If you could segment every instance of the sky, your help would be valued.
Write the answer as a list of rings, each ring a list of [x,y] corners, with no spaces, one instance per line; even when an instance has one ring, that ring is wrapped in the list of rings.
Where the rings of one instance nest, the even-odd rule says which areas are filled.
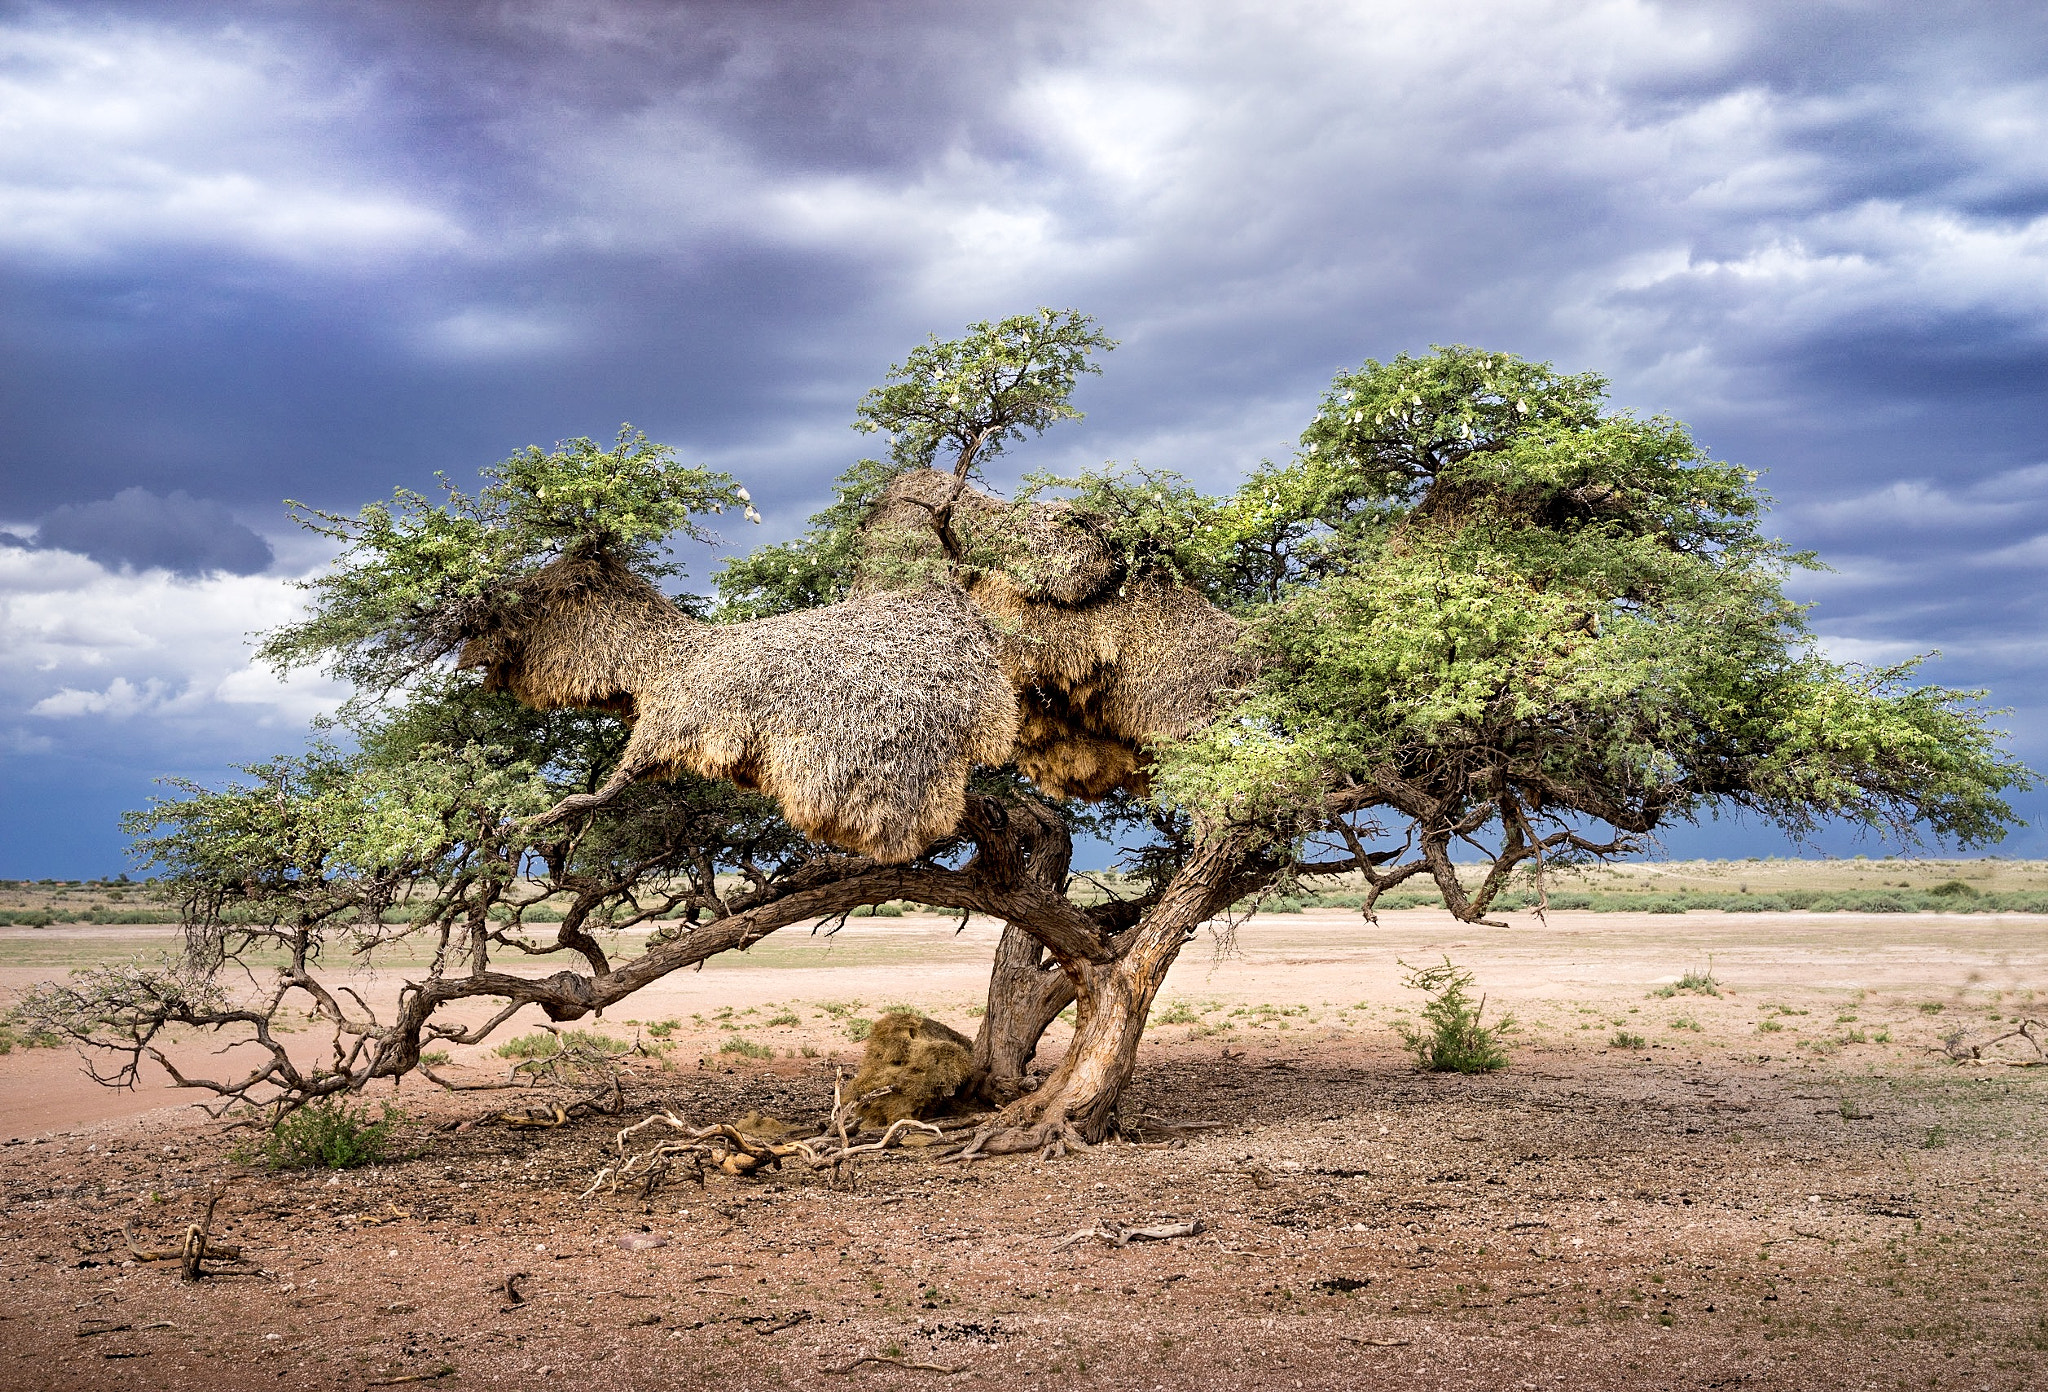
[[[327,552],[288,520],[284,499],[347,511],[444,471],[460,482],[521,446],[636,426],[748,484],[766,520],[733,545],[791,536],[870,440],[847,429],[856,399],[925,336],[1043,304],[1087,310],[1122,344],[1076,397],[1088,415],[1004,456],[1009,471],[1133,460],[1221,490],[1258,459],[1287,457],[1330,377],[1365,360],[1457,341],[1607,375],[1616,406],[1683,418],[1715,455],[1762,470],[1774,532],[1832,566],[1792,582],[1830,654],[1873,664],[1939,650],[1928,679],[1987,690],[2019,756],[2048,768],[2042,584],[2048,565],[2048,6],[1987,0],[1875,3],[1421,0],[630,4],[558,0],[0,4],[0,788],[0,877],[77,877],[128,869],[119,819],[178,777],[218,783],[235,764],[298,748],[338,692],[316,674],[284,683],[250,662],[247,635],[289,619]],[[1788,854],[1770,828],[1728,821],[1669,833],[1669,854]],[[2048,796],[2030,795],[2003,854],[2048,855]],[[1882,852],[1830,835],[1819,850]]]

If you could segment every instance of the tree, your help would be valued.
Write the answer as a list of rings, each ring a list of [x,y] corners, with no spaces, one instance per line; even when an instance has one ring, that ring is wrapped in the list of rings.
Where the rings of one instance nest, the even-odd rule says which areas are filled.
[[[661,574],[663,537],[745,497],[729,479],[681,466],[639,437],[514,456],[478,494],[308,519],[346,545],[306,619],[267,640],[274,661],[326,663],[368,693],[345,714],[358,751],[258,766],[250,786],[177,798],[137,818],[138,845],[182,892],[198,951],[182,977],[87,980],[44,1013],[139,1060],[164,1022],[267,1029],[268,1014],[227,1005],[206,970],[250,940],[281,943],[293,961],[277,992],[304,991],[352,1044],[329,1070],[298,1075],[279,1049],[255,1079],[207,1086],[281,1107],[415,1068],[423,1041],[482,1037],[433,1020],[447,1001],[484,995],[578,1019],[676,968],[789,925],[900,897],[1004,920],[978,1057],[1018,1092],[971,1143],[979,1154],[1097,1141],[1111,1130],[1156,991],[1184,943],[1231,905],[1308,876],[1360,873],[1377,893],[1426,873],[1459,917],[1477,922],[1517,869],[1633,851],[1660,827],[1740,807],[1803,835],[1831,818],[1900,836],[1995,842],[2013,816],[2002,795],[2033,777],[1999,748],[1975,693],[1909,685],[1911,666],[1869,671],[1828,662],[1782,591],[1788,569],[1815,563],[1764,537],[1754,475],[1708,457],[1677,422],[1608,411],[1601,379],[1459,347],[1340,374],[1290,462],[1261,465],[1234,494],[1208,498],[1169,475],[1114,470],[1030,481],[1018,504],[1059,489],[1129,577],[1198,587],[1243,619],[1257,674],[1204,730],[1154,748],[1151,793],[1090,806],[1047,797],[1009,768],[979,773],[958,828],[907,865],[888,866],[803,840],[768,806],[729,786],[680,777],[544,826],[530,812],[596,782],[624,736],[615,713],[527,711],[436,665],[516,598],[523,577],[582,547]],[[864,561],[863,521],[893,477],[953,450],[957,484],[1001,442],[1072,414],[1065,397],[1103,339],[1086,317],[1041,311],[921,349],[862,405],[858,424],[897,431],[891,460],[858,463],[804,537],[727,564],[712,617],[733,620],[829,604]],[[348,1014],[311,969],[329,940],[435,933],[437,965],[389,1023]],[[1091,824],[1124,838],[1137,892],[1084,905],[1070,873],[1074,830]],[[1024,1092],[1020,1073],[1046,1023],[1072,998],[1074,1041],[1042,1086]],[[608,962],[588,924],[681,917],[632,962]],[[552,943],[513,933],[543,890],[570,898]],[[504,953],[566,954],[580,965],[535,978],[493,965]],[[956,534],[927,585],[993,562]],[[1487,863],[1476,887],[1450,861],[1454,844]]]

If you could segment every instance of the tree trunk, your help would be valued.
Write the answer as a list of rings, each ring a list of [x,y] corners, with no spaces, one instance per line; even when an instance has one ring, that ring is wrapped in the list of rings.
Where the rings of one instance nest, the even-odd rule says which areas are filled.
[[[1008,1103],[1025,1091],[1025,1071],[1046,1028],[1075,997],[1073,981],[1048,957],[1042,944],[1014,924],[1006,924],[997,948],[987,994],[986,1009],[974,1046],[973,1063],[983,1078],[982,1094],[995,1103]]]
[[[966,1154],[995,1154],[1042,1148],[1055,1151],[1067,1140],[1091,1145],[1104,1139],[1114,1123],[1116,1103],[1135,1069],[1138,1047],[1154,1000],[1177,954],[1202,923],[1235,897],[1246,854],[1237,836],[1222,835],[1197,848],[1151,911],[1117,941],[1114,959],[1103,963],[1063,962],[1063,974],[1076,982],[1076,1033],[1062,1061],[1039,1089],[1014,1101],[968,1145]]]

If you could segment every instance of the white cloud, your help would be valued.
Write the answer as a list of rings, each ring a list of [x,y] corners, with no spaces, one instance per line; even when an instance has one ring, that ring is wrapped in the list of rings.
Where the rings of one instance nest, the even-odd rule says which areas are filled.
[[[331,683],[314,677],[281,682],[251,661],[247,634],[291,620],[301,609],[300,595],[275,575],[179,578],[160,570],[121,574],[69,553],[0,547],[0,649],[12,658],[0,671],[0,719],[9,713],[47,720],[153,720],[191,726],[301,730],[311,717],[335,706],[342,693]]]
[[[321,87],[287,54],[235,28],[195,37],[151,25],[0,28],[0,249],[62,262],[92,261],[141,244],[225,247],[295,262],[323,264],[461,244],[464,235],[451,217],[359,164],[351,129],[374,113],[374,93],[345,80]]]

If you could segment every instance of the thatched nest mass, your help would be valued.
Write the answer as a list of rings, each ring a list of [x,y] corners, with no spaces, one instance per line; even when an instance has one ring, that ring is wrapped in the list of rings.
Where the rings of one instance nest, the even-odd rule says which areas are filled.
[[[564,555],[527,578],[465,641],[459,661],[535,708],[586,707],[620,712],[634,727],[610,787],[689,772],[771,795],[805,835],[895,864],[909,860],[958,825],[971,768],[1012,763],[1052,795],[1090,798],[1146,787],[1147,741],[1185,736],[1210,719],[1219,692],[1242,681],[1238,625],[1188,586],[1128,572],[1084,515],[1061,503],[1014,507],[934,470],[899,477],[866,522],[864,575],[854,597],[830,606],[729,625],[700,624],[629,567],[604,553]],[[978,556],[999,556],[1000,564],[961,564],[959,538]]]

